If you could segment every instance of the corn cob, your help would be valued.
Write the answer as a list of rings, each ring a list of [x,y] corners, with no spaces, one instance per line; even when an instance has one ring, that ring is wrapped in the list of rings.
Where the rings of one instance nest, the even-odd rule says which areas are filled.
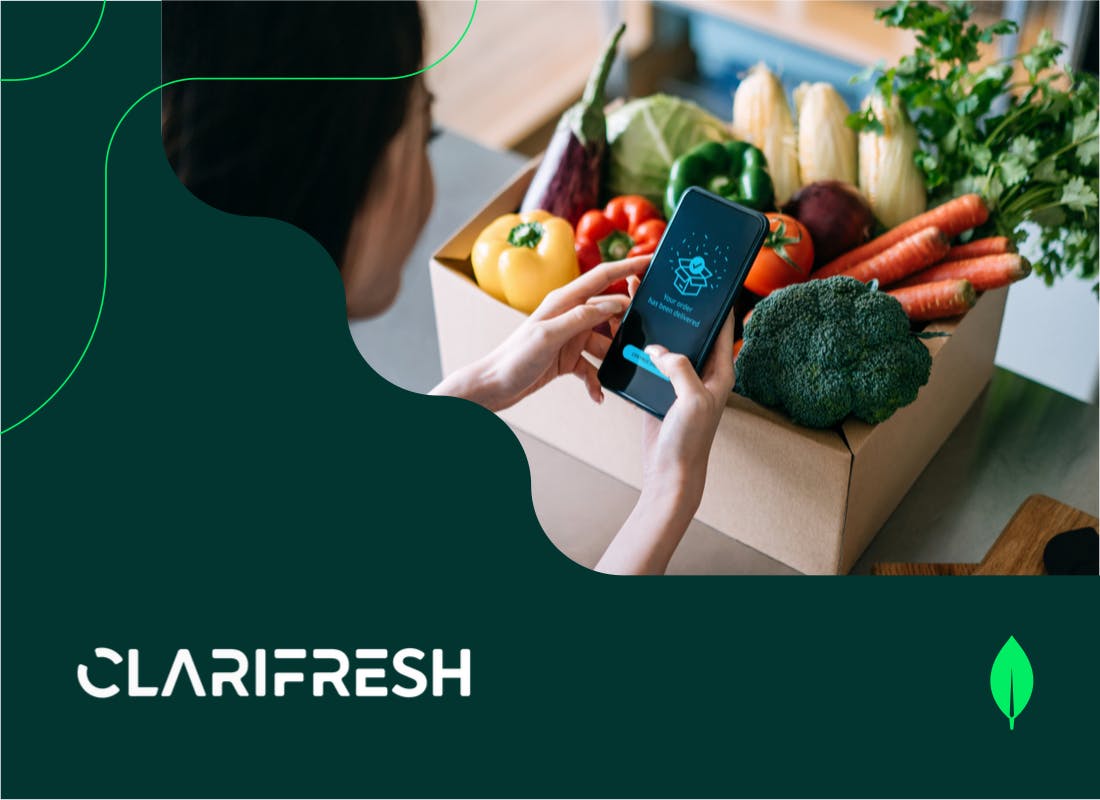
[[[785,203],[801,186],[797,153],[797,140],[790,108],[780,80],[761,62],[753,67],[735,91],[733,102],[733,126],[735,137],[752,144],[764,152],[774,186],[777,205]]]

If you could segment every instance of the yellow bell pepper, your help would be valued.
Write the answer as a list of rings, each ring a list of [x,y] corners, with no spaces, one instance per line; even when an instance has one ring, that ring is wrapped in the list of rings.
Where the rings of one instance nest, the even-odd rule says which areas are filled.
[[[548,293],[578,277],[580,273],[574,246],[573,229],[567,221],[540,210],[517,214],[509,214],[499,217],[483,230],[475,243],[470,257],[477,282],[490,295],[525,313],[533,312]]]

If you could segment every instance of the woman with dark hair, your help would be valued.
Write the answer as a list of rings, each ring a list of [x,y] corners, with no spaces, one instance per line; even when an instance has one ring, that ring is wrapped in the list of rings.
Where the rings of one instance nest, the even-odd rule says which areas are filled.
[[[400,269],[432,207],[434,189],[425,145],[430,131],[430,97],[420,76],[412,79],[384,81],[188,81],[167,87],[163,93],[162,132],[170,164],[186,186],[201,200],[227,212],[283,219],[303,229],[320,242],[342,270],[350,316],[377,315],[392,303],[400,284]],[[416,72],[421,67],[423,28],[415,2],[164,2],[162,8],[162,75],[164,82],[193,77],[333,77],[398,75]]]
[[[349,316],[370,316],[385,310],[397,296],[402,268],[431,209],[434,191],[427,151],[431,98],[421,77],[380,81],[314,80],[190,80],[164,89],[162,127],[168,159],[183,183],[199,198],[222,211],[284,219],[316,237],[341,269]],[[423,29],[418,6],[411,2],[168,2],[163,3],[163,81],[200,77],[341,77],[402,75],[417,72],[423,62]],[[701,499],[711,443],[733,382],[732,323],[727,321],[701,377],[685,357],[654,347],[651,357],[673,383],[678,398],[662,422],[647,416],[642,498],[596,568],[609,572],[663,573]],[[516,332],[485,358],[445,378],[433,393],[463,397],[498,412],[563,374],[578,375],[596,403],[604,399],[595,369],[583,354],[605,356],[609,341],[592,329],[620,317],[630,299],[605,293],[611,284],[624,277],[634,286],[649,257],[604,264],[549,295]]]

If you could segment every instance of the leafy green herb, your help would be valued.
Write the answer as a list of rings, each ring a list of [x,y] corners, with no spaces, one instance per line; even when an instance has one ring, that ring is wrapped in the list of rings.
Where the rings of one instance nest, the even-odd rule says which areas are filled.
[[[916,32],[917,47],[891,68],[879,65],[852,80],[874,78],[874,88],[888,98],[895,92],[901,97],[918,132],[921,149],[914,158],[924,175],[931,205],[967,192],[980,192],[993,211],[989,223],[974,235],[997,233],[1011,237],[1033,257],[1034,270],[1049,284],[1065,274],[1095,279],[1098,269],[1098,166],[1100,154],[1097,77],[1058,67],[1056,62],[1065,47],[1044,30],[1031,50],[985,67],[978,66],[979,46],[1016,32],[1016,23],[1006,19],[984,28],[970,21],[973,9],[965,2],[950,2],[943,6],[921,1],[902,0],[875,12],[886,25]],[[849,125],[858,130],[881,131],[881,125],[869,108],[849,116]],[[1028,79],[1014,81],[1014,63],[1020,62]]]

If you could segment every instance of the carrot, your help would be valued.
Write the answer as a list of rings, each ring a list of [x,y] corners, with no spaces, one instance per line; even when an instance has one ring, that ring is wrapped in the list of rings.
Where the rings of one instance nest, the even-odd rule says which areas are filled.
[[[899,301],[908,316],[911,320],[932,320],[962,315],[976,303],[976,293],[973,286],[967,279],[950,279],[893,290],[887,293]]]
[[[1007,237],[997,236],[973,240],[965,244],[953,246],[943,260],[945,262],[976,258],[983,256],[1007,253],[1016,253],[1015,244]]]
[[[735,362],[744,343],[743,338],[735,340],[733,347],[733,356]]]
[[[841,273],[866,283],[876,278],[883,287],[894,283],[939,261],[949,251],[949,245],[947,240],[938,228],[929,227],[921,230],[893,245],[889,248]]]
[[[978,194],[963,195],[916,216],[867,243],[840,256],[813,273],[812,278],[823,278],[839,274],[885,250],[922,229],[929,227],[938,227],[947,239],[951,239],[964,231],[981,225],[988,219],[989,209]]]
[[[1004,286],[1026,277],[1031,271],[1031,264],[1017,253],[1003,253],[956,261],[945,261],[910,276],[894,286],[899,288],[949,279],[966,279],[971,283],[976,291],[983,291]]]

